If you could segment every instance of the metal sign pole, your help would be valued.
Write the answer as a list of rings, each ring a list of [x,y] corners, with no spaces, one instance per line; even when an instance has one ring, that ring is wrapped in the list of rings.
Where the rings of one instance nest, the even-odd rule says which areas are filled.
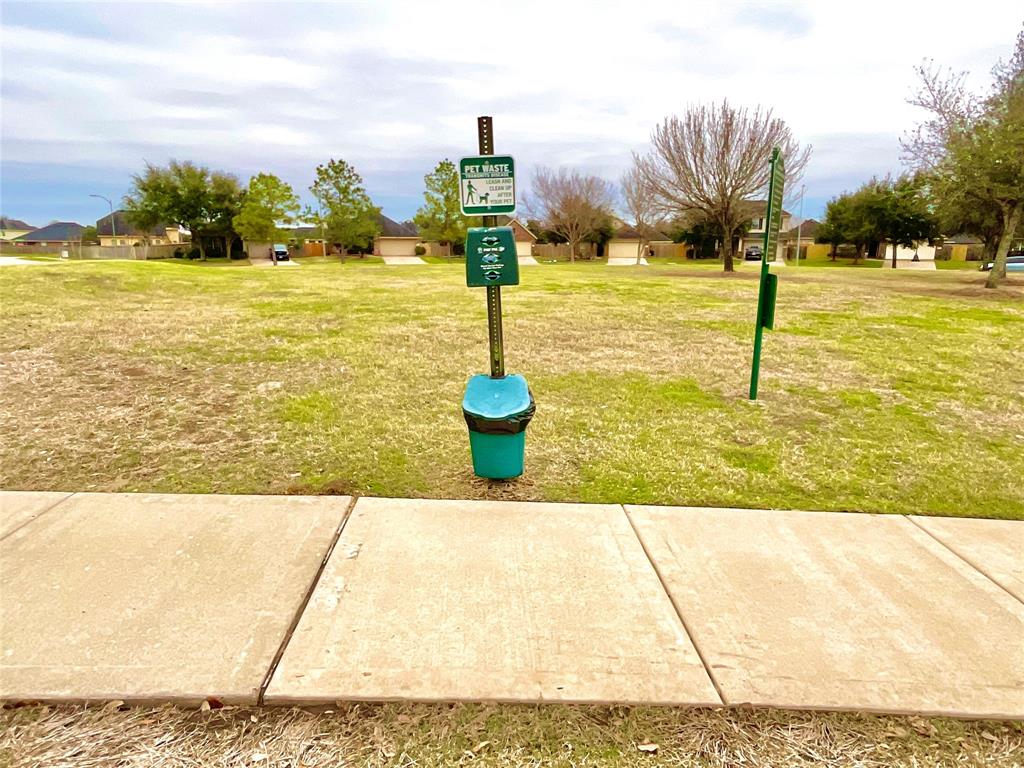
[[[765,327],[773,329],[777,276],[770,274],[768,260],[769,251],[776,253],[781,220],[784,180],[784,164],[779,147],[774,147],[770,164],[770,175],[766,211],[766,224],[762,252],[752,366],[749,393],[749,400],[756,400],[758,393],[759,373],[763,331]]]
[[[505,377],[503,342],[501,291],[500,286],[486,286],[488,321],[490,368],[490,378],[500,379]],[[478,148],[481,156],[494,155],[493,128],[491,116],[480,116],[478,120]],[[483,216],[484,227],[495,227],[497,224],[495,216]]]

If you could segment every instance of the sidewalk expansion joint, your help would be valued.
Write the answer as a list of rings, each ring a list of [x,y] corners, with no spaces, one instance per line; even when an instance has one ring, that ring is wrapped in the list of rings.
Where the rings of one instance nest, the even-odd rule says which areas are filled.
[[[304,595],[270,665],[268,670],[260,685],[256,700],[257,706],[262,706],[266,692],[295,631],[317,587],[328,562],[341,536],[359,497],[353,495],[334,534],[325,554]]]
[[[945,542],[922,525],[916,520],[914,515],[905,515],[904,517],[912,523],[917,528],[922,531],[945,549],[953,554],[1015,600],[1024,604],[1024,601],[994,578],[984,569],[952,546]]]
[[[72,496],[76,495],[75,492],[68,492],[67,495],[42,510],[23,522],[12,530],[0,537],[0,541],[3,541],[52,510],[58,506],[69,500]]]
[[[725,695],[713,671],[684,615],[672,594],[657,564],[651,555],[639,531],[624,505],[619,505],[623,512],[660,583],[700,660],[723,705],[729,706],[730,702]]]

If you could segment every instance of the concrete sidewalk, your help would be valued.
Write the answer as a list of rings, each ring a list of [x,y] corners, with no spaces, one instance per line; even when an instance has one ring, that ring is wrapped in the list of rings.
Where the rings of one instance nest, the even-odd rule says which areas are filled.
[[[365,699],[608,702],[720,706],[724,704],[939,714],[969,717],[1024,717],[1024,522],[799,512],[564,504],[325,497],[211,496],[0,492],[0,698],[11,701],[124,700],[196,704],[209,697],[235,703],[316,704]]]

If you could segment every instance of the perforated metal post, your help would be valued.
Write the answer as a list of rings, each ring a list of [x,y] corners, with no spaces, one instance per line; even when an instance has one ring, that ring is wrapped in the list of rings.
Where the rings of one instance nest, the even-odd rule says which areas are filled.
[[[505,378],[504,362],[501,293],[500,286],[487,286],[486,291],[488,319],[490,369],[490,378]],[[494,155],[493,129],[492,118],[488,116],[480,116],[478,120],[478,146],[480,155]],[[483,216],[483,223],[484,227],[493,227],[497,224],[495,216]]]

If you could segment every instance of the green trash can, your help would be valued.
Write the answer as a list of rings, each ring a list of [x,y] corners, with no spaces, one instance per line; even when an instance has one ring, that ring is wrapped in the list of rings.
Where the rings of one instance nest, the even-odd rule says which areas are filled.
[[[484,374],[477,374],[468,381],[463,403],[463,414],[468,427],[474,472],[481,477],[493,479],[507,479],[520,476],[524,470],[525,437],[526,429],[535,412],[535,403],[526,381],[521,375],[513,374],[500,378],[492,378]]]

